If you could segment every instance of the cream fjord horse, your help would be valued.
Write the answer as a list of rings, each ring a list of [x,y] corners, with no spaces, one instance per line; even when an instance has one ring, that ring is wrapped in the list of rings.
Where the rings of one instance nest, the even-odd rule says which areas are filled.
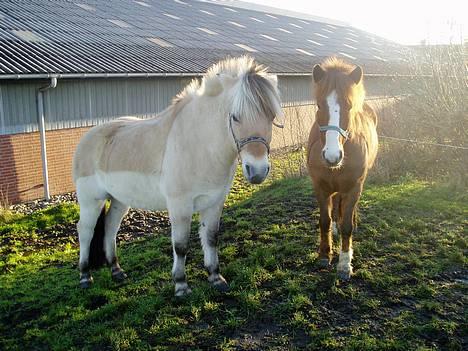
[[[220,275],[217,248],[217,235],[220,217],[225,198],[229,191],[236,168],[238,156],[242,161],[243,174],[250,183],[261,183],[269,173],[269,148],[274,117],[283,117],[280,103],[276,77],[267,73],[265,68],[246,57],[223,60],[210,68],[200,83],[195,79],[174,99],[173,104],[155,118],[144,120],[131,117],[122,118],[93,128],[83,137],[78,146],[73,160],[73,175],[80,207],[80,218],[78,225],[80,248],[80,287],[87,287],[92,283],[91,268],[96,268],[106,263],[110,265],[113,279],[120,281],[127,277],[119,265],[116,254],[116,236],[122,219],[131,206],[151,210],[168,210],[170,219],[174,261],[172,271],[176,297],[190,293],[185,274],[185,261],[187,253],[192,214],[198,211],[200,215],[200,237],[204,253],[204,263],[209,275],[208,280],[216,288],[222,291],[229,289],[225,279]],[[106,212],[105,201],[110,200],[110,207]]]

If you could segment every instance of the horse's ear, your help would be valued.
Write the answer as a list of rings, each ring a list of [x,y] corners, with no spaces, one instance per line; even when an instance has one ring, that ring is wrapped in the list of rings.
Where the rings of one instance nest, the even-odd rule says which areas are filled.
[[[205,94],[209,96],[216,96],[220,94],[223,90],[223,86],[218,76],[214,76],[209,78],[204,78],[202,88],[203,86],[203,94]]]
[[[277,75],[272,74],[268,74],[265,76],[268,81],[270,81],[273,86],[277,87],[278,85],[278,80]]]
[[[318,64],[316,64],[313,69],[313,78],[315,83],[317,83],[321,80],[322,80],[325,75],[325,72],[322,67]]]
[[[363,71],[361,67],[360,66],[356,66],[356,67],[349,75],[352,80],[355,84],[359,84],[359,83],[362,79],[363,75]]]
[[[238,78],[224,73],[218,73],[216,74],[220,82],[225,89],[227,89],[233,86],[238,80]]]

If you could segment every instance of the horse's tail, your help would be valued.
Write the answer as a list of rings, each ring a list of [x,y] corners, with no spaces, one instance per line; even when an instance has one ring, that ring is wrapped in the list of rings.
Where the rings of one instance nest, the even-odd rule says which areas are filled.
[[[104,205],[98,218],[95,226],[93,236],[91,241],[88,262],[89,268],[94,269],[99,268],[107,264],[106,256],[104,249],[105,227],[106,206]]]

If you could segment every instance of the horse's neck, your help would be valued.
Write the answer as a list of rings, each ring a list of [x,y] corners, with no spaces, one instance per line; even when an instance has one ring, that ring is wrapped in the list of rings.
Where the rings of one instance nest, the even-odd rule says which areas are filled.
[[[176,133],[192,140],[190,142],[193,151],[200,157],[205,158],[214,158],[216,162],[212,166],[229,167],[235,162],[237,154],[233,146],[233,141],[228,126],[228,112],[221,108],[217,102],[213,101],[191,101],[176,118],[177,127],[181,128],[181,133]]]

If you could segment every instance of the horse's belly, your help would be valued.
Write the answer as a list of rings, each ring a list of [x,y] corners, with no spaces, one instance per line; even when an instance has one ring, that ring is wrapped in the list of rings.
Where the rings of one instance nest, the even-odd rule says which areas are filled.
[[[160,177],[156,175],[125,171],[119,171],[102,174],[101,179],[107,191],[112,197],[129,206],[134,208],[138,208],[150,210],[164,210],[167,208],[166,203],[166,199],[160,190]]]

